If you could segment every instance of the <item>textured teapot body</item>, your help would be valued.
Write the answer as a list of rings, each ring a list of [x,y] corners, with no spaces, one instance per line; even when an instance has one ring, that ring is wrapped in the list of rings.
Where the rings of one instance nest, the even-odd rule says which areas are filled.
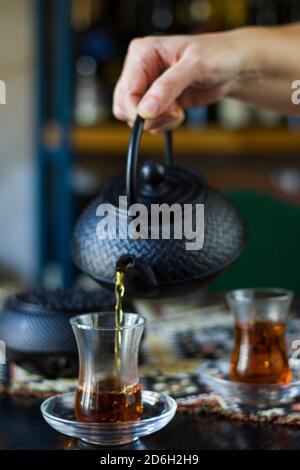
[[[75,229],[73,241],[73,256],[78,267],[103,285],[113,288],[115,279],[115,268],[118,261],[122,256],[129,256],[150,268],[153,274],[153,279],[144,279],[142,274],[138,268],[132,275],[131,283],[127,287],[127,293],[136,296],[173,296],[201,286],[213,280],[237,259],[245,246],[246,236],[245,226],[232,204],[221,194],[211,188],[207,188],[207,196],[204,205],[204,244],[200,250],[186,250],[186,244],[189,240],[183,239],[125,239],[115,238],[102,240],[97,237],[97,226],[102,218],[96,215],[98,206],[106,202],[102,195],[93,201],[82,214]]]

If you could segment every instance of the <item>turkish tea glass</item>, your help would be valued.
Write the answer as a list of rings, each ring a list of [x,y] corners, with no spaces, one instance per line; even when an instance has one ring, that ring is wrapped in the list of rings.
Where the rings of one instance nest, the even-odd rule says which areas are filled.
[[[132,313],[124,313],[121,327],[116,327],[115,320],[115,313],[93,313],[75,316],[70,320],[77,342],[79,354],[79,373],[77,390],[75,396],[75,415],[78,421],[101,423],[111,423],[133,421],[140,420],[143,409],[138,373],[138,359],[139,347],[146,320],[142,316]]]
[[[230,365],[230,377],[232,381],[256,384],[285,384],[290,382],[292,376],[288,361],[288,354],[285,339],[286,319],[293,296],[292,292],[282,289],[268,288],[270,289],[242,289],[229,292],[226,297],[231,310],[235,316],[234,341]]]

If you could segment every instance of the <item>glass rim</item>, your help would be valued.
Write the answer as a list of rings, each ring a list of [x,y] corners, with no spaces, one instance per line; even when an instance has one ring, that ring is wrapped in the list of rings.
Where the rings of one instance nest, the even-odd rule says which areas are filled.
[[[242,302],[249,301],[271,301],[269,300],[285,301],[293,298],[294,294],[291,290],[280,288],[258,287],[260,288],[242,288],[233,290],[226,293],[226,300],[234,300]],[[265,293],[265,297],[263,298],[256,297],[256,294],[260,295]],[[247,296],[247,294],[252,294],[252,297]],[[241,295],[239,298],[239,294]]]
[[[126,330],[135,329],[143,326],[147,323],[147,319],[143,316],[137,313],[131,312],[123,312],[123,315],[126,316],[131,315],[137,317],[138,322],[132,325],[124,325],[120,327],[112,326],[113,327],[105,326],[99,326],[83,324],[78,323],[78,319],[86,317],[96,315],[102,316],[113,315],[117,315],[112,311],[106,311],[102,312],[92,312],[80,314],[74,316],[70,318],[70,322],[71,326],[80,329],[86,330],[107,331]]]

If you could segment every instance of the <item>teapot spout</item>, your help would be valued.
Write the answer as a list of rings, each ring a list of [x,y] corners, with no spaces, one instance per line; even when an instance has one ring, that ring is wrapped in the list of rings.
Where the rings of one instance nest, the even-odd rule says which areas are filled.
[[[158,292],[158,287],[156,277],[152,267],[139,258],[136,258],[130,255],[124,255],[120,257],[116,264],[116,268],[124,271],[124,283],[126,294],[131,297],[150,297],[155,296]]]

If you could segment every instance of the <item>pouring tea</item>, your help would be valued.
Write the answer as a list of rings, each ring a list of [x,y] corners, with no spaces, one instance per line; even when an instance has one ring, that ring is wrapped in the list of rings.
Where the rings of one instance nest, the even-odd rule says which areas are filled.
[[[128,150],[126,175],[112,179],[104,192],[91,203],[82,214],[76,225],[73,240],[73,258],[78,267],[104,286],[113,289],[115,280],[115,267],[121,257],[126,255],[131,257],[132,262],[127,272],[125,282],[126,291],[129,296],[144,297],[159,297],[176,296],[198,288],[212,281],[223,272],[239,257],[246,244],[246,227],[239,214],[229,200],[219,192],[209,187],[202,176],[189,168],[174,166],[173,161],[170,134],[166,137],[166,160],[164,166],[154,162],[145,162],[140,169],[138,165],[139,148],[144,122],[138,115],[133,128]],[[98,238],[97,233],[97,226],[105,216],[98,208],[102,205],[114,206],[118,219],[130,216],[130,208],[138,204],[143,204],[150,210],[154,204],[159,211],[163,205],[172,206],[176,203],[183,212],[186,205],[190,205],[193,224],[197,217],[197,207],[201,204],[204,208],[204,238],[200,249],[187,249],[187,244],[192,241],[181,226],[182,238],[174,236],[168,239],[159,236],[155,239],[138,236],[132,238],[123,236],[122,228],[117,227],[116,237]],[[171,217],[167,229],[174,235],[178,228]],[[127,196],[128,206],[122,209],[119,208],[119,197]],[[160,234],[165,228],[158,217],[158,227]],[[152,221],[148,220],[148,231],[155,231]],[[190,230],[197,230],[194,225]]]

